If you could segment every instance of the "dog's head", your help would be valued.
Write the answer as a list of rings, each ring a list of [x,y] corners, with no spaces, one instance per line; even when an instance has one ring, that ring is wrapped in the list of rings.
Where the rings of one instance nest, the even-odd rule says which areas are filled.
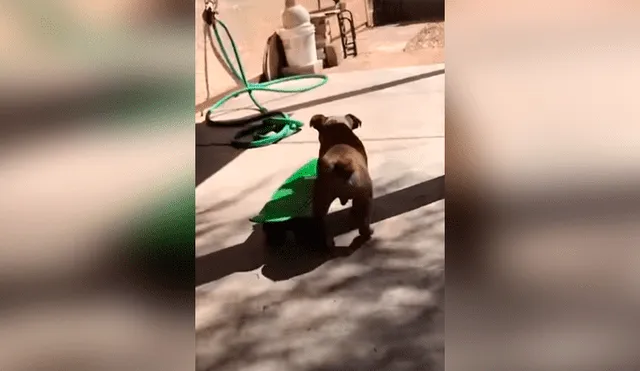
[[[327,116],[320,114],[316,114],[311,118],[310,122],[310,126],[315,129],[319,132],[321,132],[328,128],[344,127],[345,126],[352,130],[359,128],[362,124],[361,120],[352,114],[348,114],[341,116]]]

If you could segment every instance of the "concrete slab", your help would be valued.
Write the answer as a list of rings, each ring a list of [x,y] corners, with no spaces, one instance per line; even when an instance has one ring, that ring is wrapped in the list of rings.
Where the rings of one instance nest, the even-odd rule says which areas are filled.
[[[444,324],[443,320],[444,246],[444,65],[384,70],[365,71],[331,75],[327,85],[308,93],[284,96],[257,94],[257,98],[271,109],[289,108],[295,111],[294,116],[306,123],[314,113],[337,114],[353,113],[364,122],[358,133],[366,145],[370,158],[370,169],[375,185],[375,238],[348,257],[331,260],[321,254],[301,252],[293,245],[289,253],[274,254],[264,251],[261,232],[254,230],[248,218],[257,213],[276,187],[301,165],[318,154],[317,133],[308,128],[276,145],[242,152],[219,146],[198,147],[199,184],[196,189],[196,281],[197,370],[390,370],[443,369]],[[335,202],[329,221],[338,234],[336,245],[349,245],[357,233],[349,224],[340,204]],[[223,139],[228,131],[197,126],[197,143]],[[245,107],[248,101],[241,97],[228,105],[229,110]],[[236,110],[233,115],[247,114]]]

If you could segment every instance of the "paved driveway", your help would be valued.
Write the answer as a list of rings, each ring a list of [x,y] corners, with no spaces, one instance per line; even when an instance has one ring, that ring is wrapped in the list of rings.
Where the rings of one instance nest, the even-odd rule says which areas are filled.
[[[444,348],[443,288],[444,270],[444,65],[426,66],[332,74],[328,84],[311,92],[291,96],[257,95],[271,109],[287,107],[306,123],[314,113],[337,114],[351,113],[362,119],[363,125],[358,131],[370,155],[370,170],[375,184],[374,239],[347,257],[330,260],[320,254],[300,253],[276,254],[264,252],[260,230],[254,230],[248,218],[257,213],[273,191],[288,175],[318,153],[317,134],[308,127],[277,145],[241,152],[221,146],[197,146],[196,233],[197,275],[196,300],[197,370],[302,370],[443,370]],[[348,245],[358,233],[347,224],[341,205],[336,201],[329,219],[337,230],[336,245]],[[230,132],[197,125],[197,143],[202,144],[223,141]],[[242,107],[248,101],[239,99],[228,108]]]

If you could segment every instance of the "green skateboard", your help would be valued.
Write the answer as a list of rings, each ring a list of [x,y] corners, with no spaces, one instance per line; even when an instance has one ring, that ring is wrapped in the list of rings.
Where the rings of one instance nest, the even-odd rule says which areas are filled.
[[[312,217],[312,202],[313,188],[317,174],[317,158],[309,161],[301,167],[284,182],[273,194],[271,198],[257,215],[250,219],[254,223],[261,224],[269,246],[280,246],[284,244],[289,231],[293,233],[297,242],[312,245],[319,241],[323,241],[321,230]]]

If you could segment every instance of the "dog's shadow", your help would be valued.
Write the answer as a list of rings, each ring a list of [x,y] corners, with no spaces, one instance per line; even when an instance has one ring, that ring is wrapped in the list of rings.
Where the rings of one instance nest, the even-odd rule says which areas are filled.
[[[337,246],[328,250],[315,249],[288,241],[282,248],[275,249],[267,248],[265,242],[265,235],[260,225],[254,225],[253,231],[245,242],[196,258],[196,287],[222,278],[237,272],[248,272],[262,267],[262,274],[267,278],[276,281],[284,280],[310,272],[331,260],[347,257],[362,247],[366,248],[377,243],[375,238],[368,240],[359,236],[353,239],[348,246]],[[374,201],[373,222],[377,222],[418,208],[444,198],[444,175],[377,198]],[[349,220],[349,208],[328,215],[327,223],[331,226],[334,236],[345,234],[353,229]]]
[[[365,244],[375,244],[375,239],[366,239],[357,235],[348,246],[335,246],[329,249],[314,249],[306,245],[294,244],[286,245],[276,250],[267,248],[265,263],[262,268],[262,274],[273,281],[279,281],[289,279],[313,271],[330,260],[348,257]]]
[[[365,244],[375,242],[358,236],[347,246],[341,246],[337,245],[331,248],[322,249],[297,242],[291,235],[282,247],[267,247],[265,235],[260,225],[254,225],[252,232],[245,242],[196,258],[196,286],[211,282],[237,272],[248,272],[262,267],[262,274],[267,278],[274,281],[286,280],[312,271],[331,260],[347,257]],[[329,221],[334,222],[345,215],[334,215]]]

